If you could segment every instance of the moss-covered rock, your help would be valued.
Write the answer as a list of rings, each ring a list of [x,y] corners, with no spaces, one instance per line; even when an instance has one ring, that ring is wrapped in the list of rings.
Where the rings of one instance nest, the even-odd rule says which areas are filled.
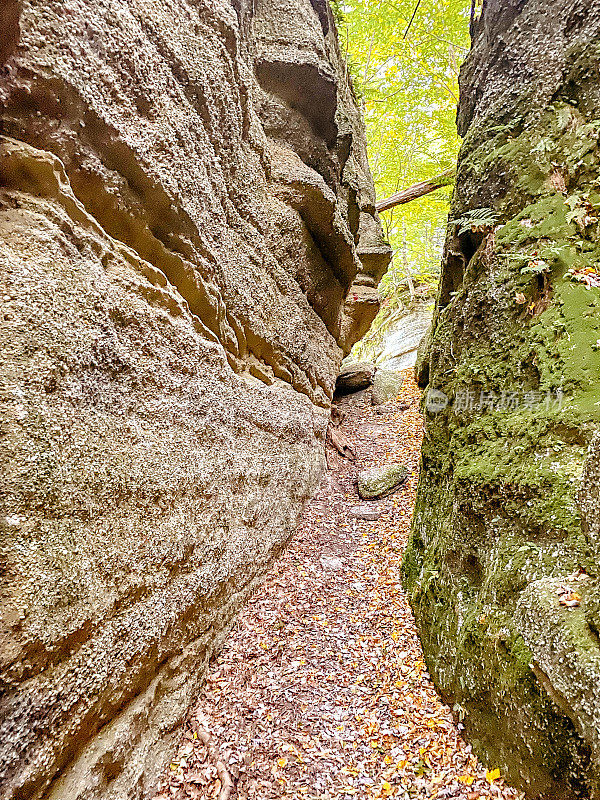
[[[600,52],[600,8],[564,0],[489,1],[474,28],[474,46],[462,72],[459,124],[464,135],[433,328],[420,380],[448,397],[448,406],[426,416],[423,465],[411,540],[402,568],[430,671],[440,691],[461,718],[476,751],[534,798],[592,798],[597,790],[598,774],[588,740],[532,667],[533,653],[515,611],[540,581],[572,575],[581,569],[596,577],[600,568],[582,521],[578,498],[589,443],[600,422],[600,289],[594,287],[600,266],[600,121],[596,119],[600,81],[594,66]]]
[[[394,463],[378,467],[374,467],[367,469],[361,471],[358,476],[358,489],[360,497],[364,499],[376,499],[387,496],[396,490],[408,478],[408,469],[404,464],[398,463]]]
[[[395,370],[381,369],[377,369],[373,382],[371,392],[371,396],[373,405],[381,405],[396,398],[400,392],[404,380],[402,374]]]

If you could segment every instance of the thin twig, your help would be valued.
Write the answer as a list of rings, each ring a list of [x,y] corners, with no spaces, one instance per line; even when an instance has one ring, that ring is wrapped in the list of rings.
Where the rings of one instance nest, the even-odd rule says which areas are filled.
[[[409,31],[416,14],[422,0],[418,0],[418,1],[412,15],[405,32],[403,38],[405,40]]]

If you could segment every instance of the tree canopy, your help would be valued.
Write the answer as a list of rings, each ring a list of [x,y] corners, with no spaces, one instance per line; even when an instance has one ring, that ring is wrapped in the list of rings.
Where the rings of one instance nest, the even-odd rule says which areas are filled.
[[[346,51],[356,90],[363,104],[369,145],[370,161],[379,199],[451,169],[455,165],[459,144],[455,123],[459,68],[468,48],[470,0],[345,0],[338,8],[340,43]],[[382,219],[394,251],[394,264],[382,284],[382,295],[389,298],[407,285],[409,275],[432,281],[439,268],[440,253],[446,224],[451,187],[446,187],[415,201],[382,213]]]

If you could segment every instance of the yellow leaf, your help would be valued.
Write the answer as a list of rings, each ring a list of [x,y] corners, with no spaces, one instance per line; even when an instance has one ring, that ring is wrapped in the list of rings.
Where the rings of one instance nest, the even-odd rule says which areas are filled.
[[[493,783],[496,780],[500,778],[500,770],[501,769],[497,768],[495,769],[490,771],[486,771],[486,778],[489,783]]]
[[[467,786],[471,786],[474,782],[475,780],[474,776],[464,775],[460,776],[458,776],[458,780],[462,783]]]
[[[283,768],[284,767],[287,765],[288,761],[288,759],[284,757],[279,759],[278,759],[277,763],[279,767]]]

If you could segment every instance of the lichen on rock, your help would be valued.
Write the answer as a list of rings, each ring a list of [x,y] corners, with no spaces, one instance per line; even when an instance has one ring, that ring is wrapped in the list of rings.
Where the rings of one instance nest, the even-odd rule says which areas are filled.
[[[402,387],[404,378],[399,371],[392,369],[378,368],[376,372],[371,391],[371,398],[373,405],[381,405],[396,398],[399,394]]]

